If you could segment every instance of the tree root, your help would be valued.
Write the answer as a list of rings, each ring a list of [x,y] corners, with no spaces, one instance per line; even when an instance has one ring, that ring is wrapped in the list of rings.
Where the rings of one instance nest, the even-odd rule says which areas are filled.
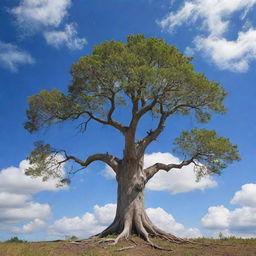
[[[161,238],[171,243],[182,244],[186,243],[191,244],[197,244],[189,240],[180,238],[161,230],[154,225],[150,220],[146,214],[142,214],[134,216],[133,220],[127,219],[124,221],[117,220],[115,219],[113,223],[106,229],[104,231],[97,235],[97,237],[102,238],[109,236],[107,235],[119,234],[115,239],[111,238],[106,238],[102,240],[98,241],[98,243],[109,243],[109,245],[115,245],[122,239],[133,242],[133,246],[124,247],[123,250],[135,248],[134,247],[138,244],[133,240],[129,237],[133,233],[141,237],[145,240],[147,244],[155,249],[165,251],[173,251],[173,248],[164,248],[159,246],[152,242],[150,238],[153,237],[157,238]]]
[[[114,251],[122,251],[131,249],[137,246],[126,246],[128,247],[119,248]]]

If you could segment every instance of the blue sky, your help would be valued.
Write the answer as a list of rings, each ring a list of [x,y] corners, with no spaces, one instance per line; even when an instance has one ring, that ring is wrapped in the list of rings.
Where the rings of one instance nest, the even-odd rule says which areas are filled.
[[[111,128],[91,123],[85,133],[78,135],[75,124],[68,122],[31,135],[22,127],[26,119],[27,97],[42,90],[56,88],[65,92],[71,78],[69,71],[71,66],[79,57],[92,52],[93,46],[107,40],[120,40],[124,42],[128,34],[144,33],[148,37],[160,37],[186,54],[195,58],[193,62],[196,71],[204,73],[211,80],[219,81],[229,94],[225,101],[228,111],[226,115],[213,116],[212,120],[202,127],[216,129],[219,134],[230,138],[232,142],[239,145],[242,161],[230,165],[219,177],[206,177],[200,182],[196,184],[192,165],[183,170],[158,174],[147,187],[145,199],[148,214],[155,223],[166,230],[180,236],[216,236],[217,232],[245,237],[256,237],[256,187],[255,172],[256,116],[254,115],[256,91],[255,85],[256,31],[254,22],[256,0],[192,0],[188,1],[154,0],[96,0],[92,1],[80,0],[19,0],[11,1],[3,0],[0,4],[2,26],[0,33],[0,75],[1,79],[0,100],[1,107],[0,128],[1,145],[0,152],[0,241],[15,235],[28,240],[41,240],[57,238],[63,238],[67,235],[88,236],[98,232],[111,222],[115,211],[116,193],[116,184],[111,170],[101,163],[95,163],[74,177],[70,187],[56,188],[54,179],[44,183],[40,180],[24,176],[24,170],[28,165],[25,159],[33,148],[33,141],[42,140],[58,148],[65,148],[68,152],[84,157],[94,153],[107,151],[121,156],[123,142],[121,136]],[[176,116],[169,119],[164,133],[149,147],[145,160],[145,165],[159,161],[167,162],[180,160],[171,152],[173,139],[178,136],[181,130],[199,126],[193,117]],[[155,124],[149,117],[141,127],[147,129]]]

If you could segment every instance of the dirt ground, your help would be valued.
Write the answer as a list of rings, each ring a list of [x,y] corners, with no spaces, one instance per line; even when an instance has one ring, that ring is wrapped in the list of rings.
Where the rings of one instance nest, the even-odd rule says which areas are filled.
[[[166,248],[172,249],[172,251],[163,251],[153,248],[144,241],[137,237],[133,237],[132,240],[126,241],[120,241],[118,245],[112,246],[107,243],[99,243],[99,239],[83,240],[79,242],[70,241],[48,242],[18,243],[0,243],[0,255],[3,256],[118,256],[186,256],[256,256],[256,239],[202,239],[190,240],[192,243],[180,244],[175,244],[159,239],[152,239],[153,242],[159,246]]]

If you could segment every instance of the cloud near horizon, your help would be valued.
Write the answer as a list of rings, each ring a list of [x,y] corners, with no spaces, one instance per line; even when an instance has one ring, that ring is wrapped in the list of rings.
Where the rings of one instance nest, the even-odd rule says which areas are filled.
[[[47,181],[42,181],[42,178],[35,178],[25,175],[25,169],[29,168],[29,163],[26,159],[20,162],[19,167],[10,167],[0,170],[0,220],[1,224],[0,229],[15,233],[29,233],[46,225],[43,220],[50,218],[52,214],[50,205],[46,203],[40,203],[33,201],[33,195],[42,191],[57,191],[68,188],[67,186],[62,188],[55,185],[59,182],[57,180],[52,178]],[[16,224],[23,224],[23,227],[17,227]],[[64,168],[62,165],[62,171],[64,174]]]
[[[115,216],[116,204],[106,204],[102,206],[95,205],[93,209],[93,213],[87,212],[81,217],[78,216],[71,218],[64,217],[54,222],[49,228],[49,235],[57,237],[64,237],[67,235],[75,235],[79,237],[84,238],[94,235],[104,230],[107,226],[111,224]],[[202,235],[197,228],[185,228],[183,224],[177,222],[172,215],[168,213],[162,208],[158,207],[159,208],[150,208],[146,209],[147,214],[154,224],[165,231],[181,237],[201,237]]]
[[[207,214],[205,214],[201,220],[202,225],[206,228],[210,230],[214,230],[229,235],[233,235],[243,237],[256,237],[256,184],[244,184],[241,188],[241,190],[237,191],[229,203],[234,204],[238,204],[242,206],[234,209],[235,210],[230,210],[222,205],[214,206],[209,207]]]
[[[188,55],[193,55],[193,52],[200,52],[208,58],[221,70],[228,70],[238,72],[246,72],[249,68],[249,64],[256,59],[256,31],[250,21],[246,19],[248,12],[254,8],[256,4],[256,0],[236,0],[232,1],[226,0],[192,0],[190,1],[185,1],[182,7],[175,12],[171,12],[162,19],[156,22],[164,29],[171,33],[174,33],[175,29],[185,24],[186,26],[193,25],[193,28],[197,28],[197,34],[193,39],[193,46],[188,46],[185,51]],[[231,20],[234,16],[239,15],[240,12],[240,20],[242,24],[237,34],[237,38],[233,40],[229,40],[227,36],[229,32]]]

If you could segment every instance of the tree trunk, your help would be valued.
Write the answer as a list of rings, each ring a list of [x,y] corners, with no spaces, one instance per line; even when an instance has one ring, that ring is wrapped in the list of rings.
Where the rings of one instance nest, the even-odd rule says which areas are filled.
[[[140,236],[150,243],[149,236],[160,236],[173,241],[177,238],[161,230],[153,225],[146,213],[144,206],[144,191],[146,179],[145,173],[143,171],[143,163],[144,159],[142,158],[136,161],[124,161],[120,167],[120,169],[116,178],[118,183],[118,189],[117,206],[115,218],[111,225],[100,234],[100,237],[105,237],[112,234],[117,234],[119,235],[116,240],[117,243],[120,238],[127,238],[130,234],[135,234]]]

